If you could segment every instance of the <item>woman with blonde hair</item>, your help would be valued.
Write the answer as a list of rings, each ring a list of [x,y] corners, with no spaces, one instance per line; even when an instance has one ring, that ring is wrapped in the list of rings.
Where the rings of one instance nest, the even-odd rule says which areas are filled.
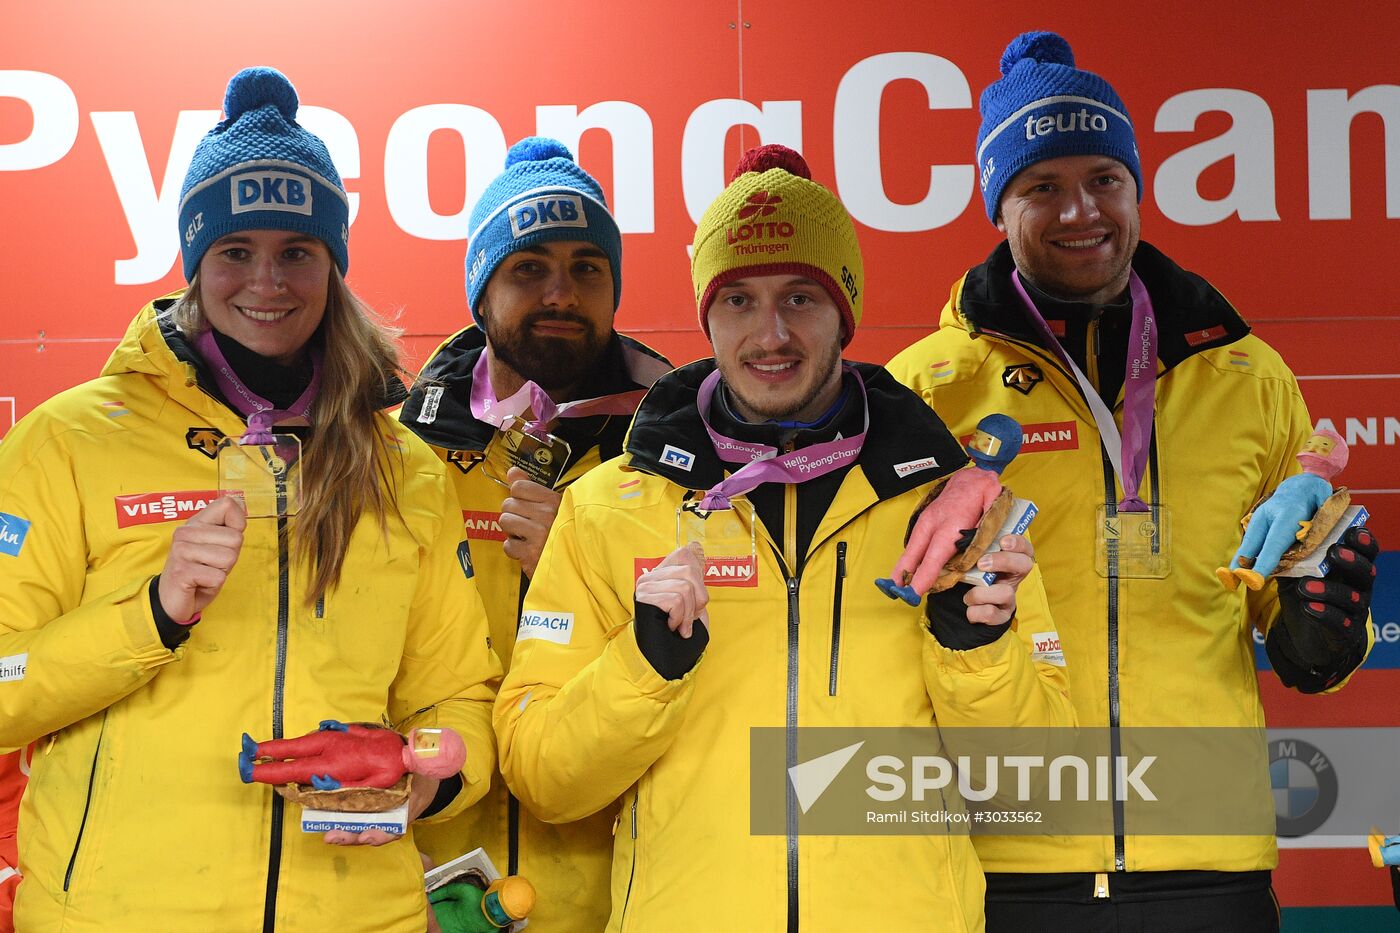
[[[19,823],[21,883],[14,912],[18,929],[131,931],[161,929],[422,931],[426,922],[421,867],[412,841],[380,832],[305,834],[298,809],[263,784],[244,784],[237,767],[241,733],[275,739],[309,732],[323,719],[456,730],[468,748],[462,772],[440,782],[415,775],[409,818],[452,817],[484,794],[495,761],[489,711],[499,677],[452,487],[431,450],[382,412],[404,395],[394,335],[347,288],[349,204],[324,143],[296,124],[297,94],[280,72],[258,67],[234,76],[225,101],[226,117],[199,143],[182,194],[179,229],[188,291],[154,301],[139,313],[99,378],[48,400],[13,429],[0,450],[0,748],[38,741]],[[253,495],[221,495],[219,457],[242,450],[228,439],[267,445],[270,434],[298,436],[302,449],[268,513],[253,507]]]

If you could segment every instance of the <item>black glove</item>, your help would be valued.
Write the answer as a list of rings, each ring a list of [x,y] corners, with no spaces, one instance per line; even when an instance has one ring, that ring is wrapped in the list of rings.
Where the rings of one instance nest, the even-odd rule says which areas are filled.
[[[647,661],[659,675],[668,680],[679,680],[695,667],[708,644],[709,629],[697,620],[688,639],[668,627],[668,612],[650,604],[636,601],[634,596],[634,630],[639,649]]]
[[[989,644],[997,640],[1009,630],[1011,621],[998,625],[989,625],[970,622],[966,617],[967,608],[965,597],[972,585],[965,582],[960,582],[945,590],[927,595],[925,602],[925,614],[929,624],[929,629],[942,646],[952,650],[969,650]]]
[[[1326,687],[1337,682],[1359,664],[1366,645],[1367,633],[1366,623],[1376,572],[1373,561],[1379,552],[1378,542],[1367,527],[1349,528],[1327,552],[1328,571],[1325,577],[1279,578],[1280,616],[1266,644],[1272,661],[1276,652],[1282,653],[1288,663],[1275,665],[1282,678],[1286,668],[1293,667],[1314,675],[1325,675]],[[1285,685],[1294,686],[1285,676]]]

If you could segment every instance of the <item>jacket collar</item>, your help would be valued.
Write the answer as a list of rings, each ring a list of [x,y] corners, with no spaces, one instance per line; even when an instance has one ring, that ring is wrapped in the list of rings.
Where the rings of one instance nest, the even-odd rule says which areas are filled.
[[[403,406],[399,419],[427,442],[449,450],[483,451],[495,432],[495,428],[475,418],[470,409],[473,370],[486,347],[485,332],[473,324],[449,338],[428,361]],[[621,454],[629,420],[624,417],[600,415],[587,417],[560,419],[553,432],[568,442],[572,448],[571,461],[579,460],[586,450],[597,447],[602,461]],[[647,388],[627,368],[624,348],[638,351],[668,366],[663,356],[633,339],[614,332],[600,364],[582,389],[582,397],[595,397]],[[424,407],[431,389],[436,398],[437,410],[424,422]]]
[[[1132,263],[1151,296],[1158,324],[1159,359],[1166,370],[1197,353],[1236,342],[1251,332],[1249,326],[1231,304],[1203,278],[1180,267],[1147,242],[1140,242]],[[968,331],[995,333],[1041,347],[1042,342],[1029,323],[1019,298],[1009,280],[1014,265],[1008,244],[1003,240],[984,263],[967,272],[955,305]]]
[[[206,363],[176,326],[169,313],[182,294],[182,290],[154,300],[143,308],[129,326],[126,334],[103,368],[102,375],[110,375],[125,372],[137,372],[166,378],[168,393],[175,397],[190,389],[232,411],[220,392]],[[380,390],[379,408],[387,408],[401,403],[408,393],[396,377],[391,377]],[[197,409],[201,403],[195,396],[182,396],[182,403]]]
[[[869,430],[857,462],[878,500],[891,498],[961,468],[968,459],[961,446],[933,410],[917,395],[897,382],[884,368],[866,363],[852,363],[864,383],[869,403]],[[714,359],[704,359],[678,369],[661,378],[651,389],[635,416],[626,444],[630,468],[658,475],[689,490],[711,489],[737,467],[719,460],[697,410],[699,384],[715,369]]]

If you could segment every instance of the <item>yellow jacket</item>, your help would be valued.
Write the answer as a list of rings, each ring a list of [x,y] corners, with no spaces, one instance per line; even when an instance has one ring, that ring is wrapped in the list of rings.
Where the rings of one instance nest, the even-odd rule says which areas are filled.
[[[1063,649],[1080,728],[1207,725],[1263,729],[1251,631],[1266,632],[1277,616],[1277,587],[1231,593],[1222,587],[1212,571],[1228,562],[1240,540],[1238,519],[1288,475],[1300,470],[1294,456],[1312,430],[1295,378],[1275,351],[1255,336],[1227,301],[1203,279],[1184,271],[1145,243],[1133,261],[1153,300],[1158,323],[1160,355],[1154,443],[1141,499],[1163,505],[1168,513],[1172,570],[1164,580],[1105,576],[1095,570],[1096,509],[1123,496],[1102,450],[1095,422],[1073,376],[1034,337],[1010,286],[1011,258],[1005,244],[955,285],[937,331],[900,353],[889,363],[891,374],[923,396],[959,436],[970,434],[980,415],[1000,410],[1022,423],[1026,444],[1004,474],[1005,484],[1041,508],[1034,525],[1037,553]],[[1273,868],[1277,861],[1274,836],[1135,836],[1119,816],[1114,836],[977,838],[978,852],[988,872],[1078,872],[1188,870],[1249,871]],[[1121,428],[1122,391],[1114,411]]]
[[[498,522],[506,490],[480,467],[480,456],[495,430],[472,416],[469,405],[473,369],[485,346],[484,333],[473,324],[447,339],[431,355],[400,415],[403,424],[428,442],[447,463],[460,502],[466,535],[470,540],[477,585],[485,605],[494,649],[509,669],[526,580],[517,561],[504,553],[505,535]],[[496,780],[484,801],[454,819],[424,827],[416,832],[419,847],[439,864],[479,846],[483,846],[501,871],[522,874],[535,885],[539,898],[531,920],[548,933],[596,933],[604,927],[610,910],[608,880],[611,859],[613,811],[606,811],[574,823],[556,825],[542,822],[523,810],[502,781]],[[558,486],[563,489],[601,462],[621,452],[629,418],[597,416],[562,420],[554,430],[571,442],[571,457]],[[632,338],[619,335],[598,373],[597,394],[647,387],[671,366]]]
[[[404,520],[389,519],[387,538],[369,517],[354,532],[339,586],[315,606],[304,601],[305,570],[293,562],[280,573],[277,522],[251,519],[238,562],[184,645],[169,652],[158,639],[147,590],[166,559],[173,529],[217,493],[213,438],[242,434],[242,419],[204,389],[182,339],[164,334],[153,317],[160,300],[141,311],[99,378],[50,399],[16,425],[0,447],[0,511],[29,522],[18,553],[0,555],[0,654],[13,670],[0,684],[0,747],[38,741],[19,822],[21,884],[15,914],[19,929],[51,931],[326,929],[422,933],[426,910],[421,867],[411,838],[380,847],[340,848],[300,831],[300,813],[263,784],[243,785],[236,764],[240,736],[302,735],[325,718],[388,723],[399,729],[448,725],[463,734],[468,750],[461,795],[438,817],[449,818],[485,794],[495,763],[489,709],[501,668],[489,649],[480,600],[458,561],[460,530],[454,492],[432,451],[386,416],[379,423],[402,451],[397,499]]]
[[[693,670],[677,681],[663,680],[639,651],[632,624],[634,583],[644,565],[676,548],[676,508],[696,489],[720,479],[720,467],[695,414],[695,389],[714,363],[702,360],[659,380],[636,415],[625,455],[602,465],[569,488],[525,603],[521,640],[494,712],[504,774],[513,791],[545,820],[577,820],[622,800],[613,861],[611,931],[773,930],[858,928],[869,920],[884,930],[982,930],[983,880],[969,837],[936,830],[922,836],[753,835],[750,830],[750,728],[778,727],[795,743],[800,726],[1067,725],[1073,721],[1061,669],[1032,663],[1024,635],[1009,634],[973,651],[946,650],[927,631],[921,611],[882,596],[872,582],[894,567],[908,520],[932,479],[965,461],[939,421],[877,367],[860,366],[870,392],[870,431],[864,448],[817,527],[800,573],[792,570],[795,486],[785,486],[787,529],[780,541],[760,525],[756,577],[747,586],[709,586],[711,642]],[[1038,575],[1033,573],[1020,588],[1020,633],[1049,625]],[[899,477],[894,466],[937,451],[945,468]],[[690,473],[660,462],[667,443],[692,453]]]

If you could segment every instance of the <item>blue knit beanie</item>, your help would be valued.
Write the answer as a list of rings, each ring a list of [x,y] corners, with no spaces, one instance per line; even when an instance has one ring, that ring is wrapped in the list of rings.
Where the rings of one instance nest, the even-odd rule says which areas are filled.
[[[323,141],[294,122],[299,103],[295,89],[281,72],[264,66],[242,70],[229,81],[224,103],[225,118],[203,137],[196,149],[181,192],[179,223],[184,271],[187,281],[193,277],[206,250],[216,240],[235,231],[264,229],[298,231],[323,240],[343,275],[348,270],[348,200],[341,180]]]
[[[589,242],[601,249],[611,262],[615,310],[621,294],[621,234],[598,183],[576,163],[568,148],[558,141],[544,137],[526,137],[510,148],[505,159],[505,169],[487,188],[472,212],[465,265],[467,302],[473,318],[480,326],[479,301],[496,267],[511,253],[547,241],[572,240]]]
[[[979,99],[982,122],[977,139],[977,162],[987,217],[995,222],[1002,191],[1018,172],[1037,162],[1069,155],[1103,154],[1122,162],[1135,177],[1139,203],[1144,190],[1132,123],[1123,102],[1106,80],[1090,72],[1076,69],[1073,53],[1067,41],[1055,33],[1039,31],[1020,34],[1008,45],[999,63],[1003,78],[987,87]]]

